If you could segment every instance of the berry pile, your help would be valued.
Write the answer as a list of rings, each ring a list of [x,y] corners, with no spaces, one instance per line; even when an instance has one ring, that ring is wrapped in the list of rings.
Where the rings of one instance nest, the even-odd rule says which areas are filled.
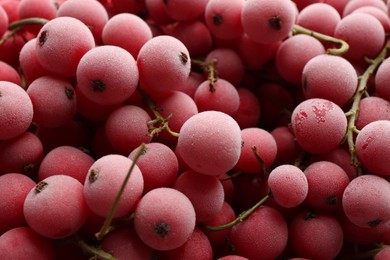
[[[390,53],[390,1],[375,0],[34,0],[0,0],[0,259],[96,259],[115,260],[135,259],[222,260],[365,259],[384,260],[390,258]]]

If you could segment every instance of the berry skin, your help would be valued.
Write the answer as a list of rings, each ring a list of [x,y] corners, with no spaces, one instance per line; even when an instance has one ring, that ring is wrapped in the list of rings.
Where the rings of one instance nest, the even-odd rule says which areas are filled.
[[[320,98],[327,99],[342,107],[350,101],[355,93],[358,83],[358,77],[356,71],[350,62],[343,58],[338,56],[324,54],[316,56],[306,63],[302,73],[302,83],[305,99],[314,98]]]
[[[114,45],[122,48],[128,51],[135,59],[138,55],[140,50],[145,43],[153,37],[152,32],[150,28],[146,22],[135,14],[126,13],[122,13],[111,17],[105,25],[103,29],[102,35],[103,43],[106,45]]]
[[[27,89],[27,93],[29,96],[33,105],[34,114],[33,119],[34,122],[43,127],[54,128],[62,126],[71,120],[76,113],[77,99],[73,86],[67,81],[61,78],[49,76],[43,76],[33,81]]]
[[[289,242],[293,249],[300,257],[304,257],[309,259],[330,260],[335,258],[341,250],[343,243],[343,230],[338,220],[332,215],[325,213],[317,213],[305,210],[296,216],[292,221],[289,227]]]
[[[325,161],[319,161],[309,165],[304,171],[306,177],[308,182],[308,193],[305,202],[310,206],[316,209],[321,210],[333,210],[337,209],[341,207],[343,193],[350,180],[348,176],[342,168],[336,164],[331,162]]]
[[[228,115],[222,112],[214,111],[204,111],[193,116],[184,123],[180,131],[177,146],[180,152],[181,157],[188,166],[197,172],[208,175],[217,176],[233,168],[239,159],[241,151],[241,131],[236,121]]]
[[[64,77],[70,77],[76,75],[77,65],[84,54],[91,49],[95,47],[94,37],[88,27],[80,21],[71,17],[59,17],[51,20],[43,26],[37,36],[36,49],[38,59],[42,66],[49,71]]]
[[[243,30],[241,20],[241,11],[245,2],[242,0],[236,0],[227,2],[223,0],[209,0],[206,6],[205,11],[205,20],[208,27],[211,33],[216,37],[222,39],[233,39],[239,37],[243,34]]]
[[[183,43],[179,40],[171,36],[164,35],[153,38],[146,42],[141,48],[137,57],[137,64],[139,71],[140,82],[143,89],[150,94],[158,92],[164,92],[172,90],[178,90],[177,88],[185,83],[189,75],[191,68],[191,64],[189,52]]]
[[[365,168],[375,174],[382,175],[390,175],[389,167],[390,165],[389,157],[390,155],[390,148],[387,144],[389,143],[390,139],[390,121],[386,120],[380,120],[370,123],[362,128],[358,135],[357,135],[355,144],[356,146],[356,153],[359,160]]]
[[[147,124],[151,119],[147,112],[143,109],[137,106],[131,105],[126,105],[120,107],[112,112],[109,116],[106,121],[105,130],[109,141],[112,146],[118,151],[122,154],[128,156],[130,152],[143,143],[151,143],[152,138],[149,134],[149,127]]]
[[[195,228],[195,211],[189,199],[181,192],[171,188],[157,188],[146,193],[141,199],[136,208],[134,218],[134,225],[136,232],[143,242],[154,249],[161,250],[171,250],[180,247],[189,239]]]
[[[178,161],[176,156],[174,152],[167,146],[161,143],[154,142],[154,143],[145,144],[145,148],[146,150],[137,161],[137,165],[140,169],[142,173],[144,181],[144,193],[156,188],[165,187],[171,187],[174,183],[177,177],[178,173]],[[133,160],[137,154],[138,148],[136,148],[130,153],[128,157]]]
[[[243,6],[241,17],[244,32],[252,39],[257,42],[264,44],[269,44],[277,42],[287,37],[293,26],[295,18],[295,14],[293,6],[290,1],[284,0],[275,0],[273,1],[261,0],[255,1],[246,1]]]
[[[63,238],[71,235],[78,231],[86,222],[88,214],[88,209],[83,192],[83,185],[78,181],[70,176],[62,175],[53,175],[39,182],[28,194],[25,200],[23,210],[25,218],[29,226],[35,231],[43,236],[55,239],[58,238]]]
[[[38,234],[32,229],[29,227],[20,226],[22,227],[17,227],[6,232],[0,236],[0,259],[31,259],[50,260],[55,259],[55,254],[56,256],[53,240],[49,239]]]
[[[102,249],[111,254],[118,259],[152,259],[153,253],[153,249],[144,244],[137,235],[133,228],[120,228],[122,229],[117,229],[110,233],[103,239],[102,244]]]
[[[187,242],[180,247],[175,249],[166,251],[162,251],[159,255],[159,259],[164,260],[175,260],[188,259],[192,259],[213,260],[213,249],[207,237],[201,229],[195,228],[192,234],[187,241]]]
[[[287,245],[288,233],[288,228],[285,220],[281,214],[276,210],[267,206],[261,206],[244,221],[233,227],[230,235],[231,241],[238,255],[252,259],[257,259],[260,254],[263,260],[271,259],[276,259],[283,251]]]
[[[336,27],[334,37],[345,40],[349,45],[349,50],[342,56],[352,62],[360,62],[364,61],[364,57],[371,58],[375,58],[382,48],[385,40],[385,32],[379,20],[369,14],[361,13],[353,13],[343,18]],[[370,42],[366,40],[370,38]]]
[[[63,3],[59,6],[57,13],[57,17],[61,17],[66,16],[73,17],[81,21],[89,27],[97,43],[101,42],[103,28],[108,20],[108,15],[107,11],[101,3],[97,1],[91,0],[84,1],[72,0],[68,0]]]
[[[26,176],[22,174],[14,173],[9,173],[0,176],[0,196],[2,199],[0,202],[0,208],[2,212],[0,216],[0,235],[7,231],[13,228],[20,226],[26,225],[25,218],[23,212],[23,207],[24,201],[27,195],[30,191],[36,184],[33,180]]]
[[[295,108],[292,114],[291,125],[298,142],[305,151],[317,154],[323,154],[329,152],[338,146],[346,133],[347,125],[347,120],[342,109],[334,103],[325,99],[313,98],[315,99],[309,99],[302,102]]]
[[[275,140],[271,134],[265,130],[258,127],[248,128],[241,130],[242,140],[243,142],[240,157],[235,167],[248,173],[259,173],[263,170],[263,166],[267,170],[273,163],[276,157],[277,151],[277,145]],[[255,155],[254,148],[255,148],[257,153],[260,157],[264,164],[264,165],[261,164]]]
[[[138,82],[139,74],[135,60],[131,54],[124,49],[117,46],[105,45],[103,46],[99,46],[87,52],[81,59],[77,67],[77,86],[84,95],[93,102],[104,105],[112,105],[121,103],[131,96],[135,92]]]
[[[390,84],[390,79],[389,75],[390,67],[390,58],[386,58],[380,65],[375,75],[375,89],[379,97],[386,99],[388,101],[390,101],[390,89],[388,88],[388,84]]]
[[[46,154],[41,163],[39,168],[38,177],[39,180],[42,180],[50,176],[55,175],[59,173],[70,176],[76,179],[81,183],[84,184],[85,179],[89,169],[95,161],[92,157],[80,149],[70,146],[61,146],[53,149]]]
[[[210,86],[210,82],[208,79],[199,85],[194,95],[194,100],[200,112],[213,110],[223,112],[229,115],[233,115],[238,109],[240,104],[240,100],[239,95],[236,88],[228,81],[223,79],[218,79],[213,86]]]
[[[173,187],[181,192],[189,198],[195,210],[197,222],[204,222],[209,220],[215,217],[222,208],[224,200],[224,192],[223,187],[218,177],[214,176],[209,176],[201,174],[191,170],[180,174],[180,175],[176,180]]]
[[[133,162],[132,160],[124,156],[116,154],[112,154],[101,157],[93,163],[88,171],[84,184],[84,195],[89,208],[94,213],[102,217],[106,217],[110,211],[113,203]],[[131,212],[135,207],[142,195],[144,184],[142,174],[138,166],[135,166],[126,185],[114,214],[114,218],[122,217]]]
[[[11,172],[24,174],[28,176],[34,176],[37,172],[43,157],[44,151],[43,146],[40,140],[37,136],[27,131],[17,137],[0,142],[0,175]]]
[[[30,98],[26,92],[20,86],[10,82],[6,81],[0,81],[0,111],[2,111],[0,114],[0,140],[4,140],[13,138],[25,132],[28,128],[32,122],[33,116],[33,106]]]
[[[280,45],[276,53],[275,59],[276,63],[277,70],[282,77],[289,82],[297,84],[301,84],[303,70],[305,66],[310,60],[318,55],[325,54],[325,50],[324,47],[320,41],[308,35],[298,34],[283,41]]]
[[[350,182],[344,191],[342,199],[342,205],[345,214],[351,222],[360,227],[371,227],[371,228],[383,226],[390,220],[390,193],[388,192],[390,189],[390,184],[387,180],[375,175],[362,175],[357,177]]]
[[[305,200],[308,193],[309,186],[308,185],[308,181],[304,173],[298,167],[291,165],[280,165],[271,171],[268,178],[268,185],[274,201],[283,207],[288,208],[295,207],[299,205]]]

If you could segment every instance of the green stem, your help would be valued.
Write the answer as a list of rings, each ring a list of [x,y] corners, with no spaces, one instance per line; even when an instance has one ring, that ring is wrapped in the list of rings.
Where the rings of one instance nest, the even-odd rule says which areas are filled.
[[[168,123],[173,114],[168,115],[168,117],[164,118],[161,114],[158,109],[154,104],[150,96],[139,86],[138,85],[138,90],[143,98],[144,103],[150,108],[153,113],[155,117],[156,118],[146,123],[150,127],[149,131],[149,135],[153,137],[154,136],[156,136],[161,132],[165,130],[166,131],[170,134],[175,137],[179,137],[179,133],[175,132],[171,130]],[[156,124],[160,124],[156,127],[154,125]]]
[[[364,93],[366,93],[366,89],[369,78],[373,75],[375,71],[379,66],[385,59],[390,48],[390,41],[388,41],[385,46],[376,58],[370,61],[370,65],[366,70],[359,78],[359,82],[356,93],[353,98],[353,102],[350,110],[345,114],[348,118],[348,125],[347,129],[346,138],[352,159],[352,164],[357,167],[359,163],[356,154],[355,146],[354,141],[354,133],[359,132],[355,125],[356,120],[358,116],[360,102]]]
[[[252,207],[248,210],[247,210],[242,213],[234,220],[224,225],[218,226],[203,226],[203,228],[209,231],[218,231],[228,229],[240,223],[250,216],[254,211],[265,203],[270,197],[270,195],[267,195],[263,198]]]
[[[292,31],[293,35],[298,34],[304,34],[309,35],[319,40],[334,43],[340,45],[340,47],[336,49],[337,48],[331,48],[327,50],[328,55],[329,54],[336,55],[341,55],[348,51],[349,47],[349,45],[346,41],[327,35],[310,30],[299,25],[295,24],[293,27]]]
[[[43,18],[33,17],[31,18],[27,18],[15,21],[8,26],[8,30],[11,31],[16,30],[23,27],[23,26],[30,25],[38,24],[42,25],[46,24],[49,20]]]
[[[386,247],[388,247],[388,245],[384,245],[379,247],[368,251],[363,253],[359,253],[347,256],[341,257],[341,260],[356,260],[371,259],[382,250]]]
[[[90,254],[94,255],[95,258],[105,260],[116,260],[118,259],[101,249],[87,244],[84,240],[81,239],[76,235],[72,237],[73,242],[81,249],[85,252]]]
[[[108,215],[105,220],[104,223],[99,232],[98,231],[95,235],[98,240],[100,240],[107,234],[112,230],[111,222],[112,222],[114,215],[118,206],[119,202],[128,182],[132,172],[138,160],[145,150],[145,144],[142,144],[138,150],[136,154],[128,172],[116,197]]]

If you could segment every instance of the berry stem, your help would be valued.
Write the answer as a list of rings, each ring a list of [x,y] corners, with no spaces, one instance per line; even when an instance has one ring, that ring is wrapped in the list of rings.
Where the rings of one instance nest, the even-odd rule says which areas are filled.
[[[72,242],[73,242],[80,248],[85,252],[94,255],[93,259],[92,257],[91,259],[111,260],[117,260],[117,258],[116,258],[109,253],[99,248],[97,248],[88,244],[83,240],[76,234],[77,235],[72,236]]]
[[[251,149],[253,153],[256,158],[256,159],[259,163],[261,167],[261,173],[262,175],[266,175],[267,174],[267,170],[265,166],[264,160],[263,160],[258,152],[258,150],[256,146],[255,145],[251,147]]]
[[[358,116],[359,110],[359,105],[363,95],[366,91],[367,83],[369,79],[374,73],[379,66],[385,59],[390,48],[390,41],[388,41],[385,46],[376,58],[369,61],[370,65],[363,74],[359,76],[359,81],[358,85],[357,90],[353,98],[353,102],[350,110],[345,114],[348,118],[348,125],[347,129],[346,138],[352,159],[352,163],[356,168],[359,164],[356,153],[354,141],[353,136],[354,138],[354,133],[358,133],[358,130],[355,125],[356,120]]]
[[[331,36],[316,32],[303,27],[299,25],[295,24],[292,29],[292,33],[293,35],[298,34],[304,34],[309,35],[319,40],[334,43],[340,45],[340,47],[338,48],[331,48],[327,50],[328,55],[329,54],[336,55],[341,55],[346,52],[347,52],[349,48],[349,44],[345,41]]]
[[[168,115],[168,117],[164,118],[159,111],[159,110],[154,104],[150,96],[139,86],[138,85],[138,90],[142,96],[143,97],[143,101],[152,111],[155,117],[156,118],[150,121],[146,123],[148,124],[146,125],[150,126],[149,133],[150,136],[157,136],[161,131],[165,130],[170,134],[175,137],[179,137],[179,133],[172,131],[169,126],[168,123],[173,114]],[[153,126],[156,124],[160,124],[159,125],[158,127]]]
[[[210,92],[214,92],[215,91],[215,87],[214,86],[218,79],[218,72],[215,68],[215,63],[216,65],[217,61],[216,59],[212,59],[212,60],[208,62],[197,60],[191,60],[191,63],[194,65],[198,65],[202,70],[202,71],[207,73],[209,82],[210,82],[209,86],[210,88]]]
[[[240,223],[250,216],[254,211],[265,203],[271,197],[268,193],[266,196],[262,198],[262,199],[249,209],[243,212],[234,220],[224,225],[218,226],[203,226],[203,228],[209,231],[218,231],[228,229]]]
[[[358,253],[351,255],[342,257],[341,260],[356,260],[371,259],[382,250],[386,247],[388,247],[388,245],[383,245],[376,248],[363,253]]]
[[[47,23],[49,20],[42,18],[34,17],[30,17],[32,18],[27,18],[19,20],[16,21],[10,24],[9,23],[8,30],[11,31],[17,30],[19,29],[26,25],[30,25],[37,24],[43,25]]]
[[[132,172],[136,164],[140,157],[144,152],[146,148],[145,144],[143,143],[138,150],[130,167],[128,172],[116,197],[108,215],[105,220],[104,223],[99,232],[98,231],[95,235],[98,240],[100,240],[113,229],[111,225],[111,223],[122,195],[131,175]]]

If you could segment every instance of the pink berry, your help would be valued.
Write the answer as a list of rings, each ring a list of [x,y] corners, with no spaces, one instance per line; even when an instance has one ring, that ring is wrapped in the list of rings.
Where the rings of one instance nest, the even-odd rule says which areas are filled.
[[[101,246],[104,251],[109,252],[117,259],[151,259],[153,256],[153,249],[144,244],[137,235],[134,228],[125,228],[117,229],[105,236],[102,242]]]
[[[9,18],[7,13],[1,5],[0,7],[0,35],[4,35],[4,34],[7,30],[7,28],[9,24]]]
[[[35,80],[28,86],[27,91],[33,105],[34,114],[33,121],[39,125],[45,127],[54,128],[59,127],[64,125],[72,119],[76,112],[76,108],[77,104],[75,91],[72,85],[67,81],[61,78],[49,76],[44,76]]]
[[[245,2],[242,0],[236,0],[227,2],[223,0],[209,0],[206,6],[205,11],[205,20],[208,27],[211,33],[216,37],[222,39],[232,39],[240,37],[242,35],[243,31],[241,20],[241,13],[243,6]]]
[[[132,160],[124,156],[116,154],[110,154],[100,158],[93,163],[88,171],[84,184],[84,195],[89,208],[96,214],[103,217],[106,217],[110,211],[117,195],[133,162]],[[124,216],[132,211],[136,206],[143,192],[144,183],[142,174],[138,166],[135,166],[122,194],[114,215],[115,218]]]
[[[26,225],[25,218],[23,212],[23,207],[26,196],[35,185],[36,183],[30,178],[22,174],[14,173],[9,173],[0,176],[0,196],[2,199],[0,202],[0,209],[2,210],[2,214],[0,216],[0,235],[11,229],[20,226]]]
[[[17,137],[0,142],[0,162],[2,162],[0,165],[0,174],[11,173],[11,172],[24,174],[28,176],[34,176],[37,172],[43,157],[44,151],[42,143],[38,137],[32,133],[26,131],[22,134]]]
[[[42,66],[49,71],[64,77],[70,77],[76,75],[77,65],[84,54],[91,49],[95,47],[94,37],[88,27],[80,21],[71,17],[59,17],[51,20],[43,26],[37,36],[36,51],[38,59]]]
[[[26,92],[20,86],[10,82],[6,81],[0,81],[0,109],[2,112],[0,115],[0,125],[2,126],[0,129],[0,140],[4,140],[9,139],[16,137],[26,131],[32,122],[33,116],[33,106],[30,98]]]
[[[382,98],[374,96],[368,96],[360,100],[359,107],[359,112],[355,124],[357,129],[360,130],[367,125],[375,121],[382,120],[390,120],[390,113],[389,115],[390,107],[390,102]]]
[[[233,114],[233,118],[237,121],[241,129],[253,127],[257,126],[260,120],[261,114],[261,106],[259,101],[255,94],[251,90],[241,87],[236,89],[240,98],[238,110]]]
[[[259,173],[264,169],[262,168],[268,169],[273,163],[276,157],[277,151],[277,145],[275,140],[271,134],[265,130],[261,128],[254,127],[252,128],[248,128],[241,130],[242,140],[243,142],[240,157],[235,167],[248,173]],[[255,153],[259,156],[262,161],[263,161],[264,165],[260,162]]]
[[[387,13],[380,9],[380,8],[372,6],[363,6],[353,11],[354,13],[358,13],[357,12],[369,14],[378,19],[382,25],[386,33],[390,31],[390,18],[387,14]]]
[[[340,15],[336,9],[332,6],[324,3],[316,3],[309,5],[302,9],[299,13],[297,20],[297,24],[306,28],[326,35],[333,36],[335,29],[337,25],[341,19]],[[326,23],[323,22],[323,19],[326,19]]]
[[[292,221],[289,227],[289,242],[295,253],[302,257],[310,259],[334,259],[339,253],[343,245],[343,230],[338,220],[332,215],[325,213],[318,213],[305,210],[296,216]]]
[[[217,176],[209,176],[201,174],[191,170],[180,174],[180,175],[176,180],[173,186],[176,190],[178,190],[188,197],[192,204],[195,210],[197,222],[204,222],[209,220],[215,217],[222,208],[224,200],[224,191],[221,183]]]
[[[163,260],[182,259],[193,259],[212,260],[214,255],[212,246],[211,246],[210,242],[207,237],[202,230],[196,227],[191,235],[187,241],[181,246],[175,249],[160,252],[159,259]]]
[[[29,227],[21,226],[22,227],[17,227],[6,232],[0,236],[0,259],[31,259],[50,260],[55,259],[55,252],[54,241],[38,234],[34,230]]]
[[[2,61],[0,61],[0,81],[8,81],[18,85],[21,85],[21,79],[18,72],[10,65]]]
[[[215,48],[208,53],[205,59],[205,63],[215,61],[214,69],[218,72],[218,77],[225,80],[229,81],[231,84],[236,85],[243,79],[244,73],[244,66],[242,61],[239,55],[233,50],[229,48]]]
[[[385,260],[390,258],[390,247],[385,247],[375,255],[374,260]]]
[[[145,43],[142,47],[137,58],[137,64],[139,71],[140,83],[147,93],[163,92],[175,90],[187,80],[191,69],[191,64],[189,52],[183,43],[179,40],[171,36],[162,35],[153,38]]]
[[[203,15],[205,8],[208,2],[208,0],[200,0],[196,1],[188,0],[170,0],[166,1],[163,1],[167,14],[177,21],[188,21],[195,20],[202,15]]]
[[[263,68],[266,63],[270,61],[275,57],[276,53],[281,41],[274,43],[268,44],[264,44],[258,43],[252,40],[248,35],[244,34],[240,39],[238,43],[238,53],[245,67],[249,69],[259,69]]]
[[[275,259],[280,255],[286,247],[288,238],[288,228],[285,220],[281,214],[276,210],[267,206],[261,206],[244,221],[233,227],[230,235],[231,241],[238,255],[252,259],[257,259],[260,254],[263,259]]]
[[[37,38],[33,38],[24,44],[21,50],[20,49],[19,58],[20,66],[27,84],[29,85],[31,82],[40,77],[48,75],[50,73],[45,69],[43,68],[38,59],[35,46],[36,46]]]
[[[211,33],[209,29],[204,22],[197,20],[191,20],[193,21],[181,22],[174,26],[170,35],[180,40],[187,48],[189,52],[191,57],[202,57],[207,55],[211,50],[213,45],[213,41]]]
[[[157,188],[146,193],[139,202],[135,211],[134,222],[135,229],[138,235],[144,243],[154,249],[161,250],[171,250],[179,247],[188,241],[195,228],[195,211],[189,199],[181,192],[171,188]]]
[[[154,142],[145,145],[146,151],[142,155],[137,162],[137,165],[141,171],[144,181],[144,193],[156,188],[165,187],[172,187],[178,175],[178,161],[176,156],[174,152],[167,146],[161,143]],[[138,150],[138,147],[132,151],[128,157],[133,161]]]
[[[321,154],[329,152],[337,147],[342,140],[346,132],[347,124],[347,120],[342,109],[334,103],[328,100],[316,98],[314,99],[309,99],[302,102],[295,108],[292,114],[291,125],[298,142],[304,150],[316,154]]]
[[[122,154],[127,156],[130,152],[143,143],[150,143],[152,138],[149,134],[149,127],[147,124],[151,119],[147,112],[143,109],[137,106],[131,105],[126,105],[121,107],[120,107],[112,112],[107,119],[105,127],[106,131],[107,137],[112,146],[116,149]]]
[[[239,95],[236,88],[228,81],[220,78],[211,86],[209,80],[203,81],[198,87],[195,92],[194,96],[194,100],[200,112],[213,110],[223,112],[229,115],[232,115],[238,110],[240,103]]]
[[[388,85],[390,82],[389,72],[390,70],[390,58],[386,58],[380,65],[375,75],[375,89],[379,97],[386,99],[388,101],[390,101],[390,88],[389,90]]]
[[[42,180],[50,176],[55,175],[59,173],[70,176],[76,179],[81,183],[84,184],[86,176],[90,167],[95,161],[92,157],[82,150],[75,147],[69,146],[60,146],[48,152],[43,159],[40,165],[38,175],[38,179]]]
[[[298,34],[283,41],[280,45],[277,51],[275,59],[276,63],[277,70],[282,77],[289,82],[297,84],[302,82],[302,75],[305,65],[313,58],[318,55],[325,54],[325,50],[321,42],[315,38],[307,35]]]
[[[292,131],[289,127],[285,126],[281,126],[275,128],[270,132],[275,140],[277,147],[277,152],[275,160],[275,165],[284,164],[293,164],[294,162],[299,156],[302,149],[298,144]]]
[[[215,226],[219,226],[227,224],[236,219],[236,215],[232,207],[229,203],[224,202],[222,208],[218,214],[213,218],[203,223],[204,225],[212,227]],[[211,244],[211,245],[215,247],[223,244],[231,230],[231,228],[226,229],[217,231],[208,231],[206,228],[204,231],[209,240]]]
[[[23,19],[35,17],[51,20],[56,17],[57,10],[55,4],[54,0],[21,0],[18,6],[18,13],[19,19]],[[34,24],[32,25],[27,25],[25,28],[32,33],[36,35],[42,27],[42,25]]]
[[[261,0],[255,1],[246,1],[243,6],[241,18],[244,32],[252,39],[256,42],[267,44],[275,43],[287,37],[291,30],[295,19],[295,14],[293,6],[290,1],[284,0],[275,0],[273,1]]]
[[[136,59],[141,48],[146,42],[152,38],[152,32],[150,28],[146,22],[138,16],[134,14],[126,13],[121,13],[111,17],[105,25],[103,29],[102,35],[103,43],[106,45],[114,45],[122,48],[126,50]]]
[[[341,207],[343,193],[350,181],[348,176],[342,168],[336,164],[331,162],[325,161],[319,161],[311,164],[304,170],[304,172],[308,182],[308,193],[305,202],[310,206],[316,209],[321,210],[333,210],[337,209]]]
[[[111,105],[121,103],[131,96],[135,91],[138,83],[139,73],[136,64],[136,62],[130,53],[120,47],[108,45],[103,45],[90,50],[82,57],[77,67],[77,86],[86,97],[96,103],[106,105]]]
[[[272,198],[274,199],[276,203],[286,208],[290,208],[295,207],[299,205],[305,200],[308,193],[309,186],[308,185],[308,181],[305,175],[302,170],[295,166],[286,164],[277,167],[270,172],[268,179],[268,184]]]
[[[88,213],[88,209],[83,192],[83,185],[78,181],[70,176],[62,175],[53,175],[39,182],[28,194],[24,203],[24,215],[28,225],[38,233],[46,237],[53,238],[63,238],[71,235],[75,233],[83,226],[87,219]]]
[[[323,54],[325,55],[319,55],[308,61],[304,67],[302,74],[302,85],[304,93],[306,99],[313,98],[320,98],[327,99],[342,107],[350,101],[355,93],[358,83],[358,77],[356,71],[350,62],[339,56],[329,55]]]
[[[81,21],[85,24],[90,28],[96,42],[98,43],[101,41],[103,28],[107,22],[109,17],[107,11],[102,4],[98,1],[89,0],[85,1],[72,0],[68,0],[61,4],[57,11],[57,17],[61,17],[66,16],[73,17]]]
[[[200,173],[208,175],[217,176],[233,168],[239,159],[241,151],[241,131],[236,121],[231,117],[224,113],[216,111],[206,111],[197,114],[188,119],[183,125],[180,131],[177,145],[182,158],[186,164],[194,170]]]
[[[356,138],[356,142],[355,143],[357,156],[362,165],[370,171],[375,174],[384,175],[390,175],[389,166],[389,158],[390,154],[389,151],[390,147],[386,144],[390,141],[390,121],[386,120],[379,120],[368,124],[364,127],[360,131]]]
[[[371,15],[363,13],[353,13],[344,17],[336,27],[334,36],[343,40],[349,44],[349,50],[342,56],[352,62],[363,62],[364,57],[371,58],[375,58],[382,48],[385,40],[385,32],[380,22]],[[369,37],[370,41],[366,41]]]
[[[351,181],[345,189],[342,199],[342,204],[344,212],[351,222],[358,226],[365,227],[378,227],[383,225],[390,220],[390,196],[389,192],[390,187],[390,183],[386,180],[378,176],[372,175],[361,175]]]
[[[352,0],[354,1],[349,1],[345,6],[343,12],[343,17],[348,16],[346,15],[350,14],[357,9],[364,6],[372,6],[378,8],[383,11],[386,12],[387,12],[387,7],[385,3],[379,0]]]

